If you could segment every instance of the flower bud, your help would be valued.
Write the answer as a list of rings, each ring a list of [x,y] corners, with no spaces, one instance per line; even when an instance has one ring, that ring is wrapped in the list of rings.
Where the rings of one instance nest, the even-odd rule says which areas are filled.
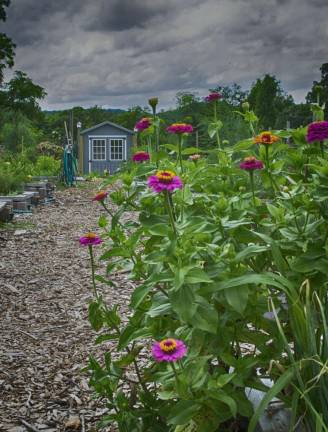
[[[245,112],[249,111],[250,107],[249,103],[246,101],[242,103],[242,108]]]
[[[157,97],[153,97],[154,98],[150,98],[148,101],[149,105],[150,105],[153,111],[154,114],[156,111],[156,107],[158,104],[158,99]]]

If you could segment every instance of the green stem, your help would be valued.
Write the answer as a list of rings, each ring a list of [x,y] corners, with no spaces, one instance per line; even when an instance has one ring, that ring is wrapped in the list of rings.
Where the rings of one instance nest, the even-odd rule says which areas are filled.
[[[180,165],[181,173],[183,173],[183,169],[182,156],[182,150],[183,138],[182,134],[179,134],[178,137],[178,160]]]
[[[214,121],[216,124],[217,120],[217,103],[218,103],[216,99],[214,102]],[[218,150],[221,150],[221,146],[219,132],[220,131],[216,130],[216,136],[218,148]]]
[[[170,198],[169,195],[169,191],[165,190],[164,192],[165,202],[168,214],[173,231],[176,237],[177,237],[177,232],[176,230],[174,217],[173,210],[171,206]]]
[[[111,217],[112,221],[114,217],[114,215],[109,208],[105,205],[104,201],[100,201],[101,204],[105,210]],[[117,224],[123,228],[123,225],[118,221],[117,220]]]
[[[179,381],[178,374],[176,368],[174,364],[174,362],[170,362],[170,364],[172,368],[175,378],[177,385],[179,385]]]
[[[98,302],[99,298],[96,286],[95,277],[95,264],[94,260],[92,244],[88,246],[89,250],[91,264],[92,280],[93,292],[95,297]]]
[[[275,195],[276,187],[275,189],[275,184],[272,177],[270,162],[269,155],[269,149],[268,144],[265,145],[266,163],[266,169],[269,176],[270,181],[271,185],[271,186],[273,190],[274,195]]]
[[[324,157],[324,145],[323,141],[320,141],[320,145],[321,155],[323,159]]]
[[[256,205],[255,195],[254,186],[254,174],[253,170],[251,170],[249,171],[250,177],[250,181],[252,193],[253,201],[254,208]]]

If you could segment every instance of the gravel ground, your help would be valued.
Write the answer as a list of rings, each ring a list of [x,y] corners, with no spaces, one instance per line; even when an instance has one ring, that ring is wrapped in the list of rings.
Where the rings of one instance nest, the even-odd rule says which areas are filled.
[[[81,370],[87,363],[89,353],[100,357],[101,351],[111,346],[94,348],[95,333],[91,328],[87,318],[88,303],[91,298],[89,258],[87,248],[79,247],[78,238],[83,232],[96,230],[98,218],[101,211],[99,204],[90,202],[97,185],[84,183],[82,187],[74,188],[57,192],[55,203],[37,208],[32,215],[26,215],[15,218],[13,226],[0,231],[0,388],[0,431],[19,432],[30,431],[55,432],[68,430],[91,431],[106,409],[97,401],[92,399],[92,392],[88,386],[88,378]],[[115,278],[116,288],[105,286],[100,287],[107,301],[121,304],[121,309],[126,315],[132,284],[124,274],[116,274]],[[99,254],[101,247],[95,250]]]

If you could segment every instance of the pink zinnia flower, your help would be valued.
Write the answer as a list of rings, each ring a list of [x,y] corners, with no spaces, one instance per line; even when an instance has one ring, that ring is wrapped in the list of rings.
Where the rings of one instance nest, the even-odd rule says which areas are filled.
[[[193,129],[192,125],[185,123],[175,123],[165,129],[170,133],[179,134],[188,133],[192,133],[193,131]]]
[[[165,190],[172,192],[176,189],[180,189],[184,186],[179,176],[177,176],[174,172],[167,170],[159,170],[156,174],[149,177],[148,180],[148,185],[154,192],[159,193]]]
[[[149,118],[143,118],[137,122],[135,126],[135,130],[138,131],[142,131],[149,128],[151,125],[151,119]]]
[[[242,163],[240,163],[240,168],[246,170],[251,170],[262,169],[264,165],[263,165],[262,161],[256,159],[255,157],[251,156],[250,157],[246,157]]]
[[[174,362],[180,359],[186,355],[187,349],[183,341],[177,339],[171,338],[162,340],[161,342],[155,342],[152,348],[152,354],[155,360],[159,362],[163,361],[168,362]]]
[[[141,152],[137,152],[132,156],[132,160],[135,162],[140,162],[147,161],[151,158],[150,157],[148,153],[144,151],[139,151]]]
[[[100,191],[100,192],[96,194],[96,196],[91,200],[96,201],[97,201],[101,202],[105,200],[104,199],[108,196],[108,192],[104,191]]]
[[[206,95],[205,100],[207,102],[217,101],[216,100],[222,99],[223,96],[221,94],[216,92],[214,92],[210,93],[207,97]]]
[[[102,241],[98,235],[94,233],[90,232],[88,233],[87,233],[79,239],[80,245],[85,246],[91,246],[100,244]]]
[[[316,142],[320,142],[325,140],[328,139],[328,121],[318,121],[312,123],[308,126],[306,139],[308,143]]]

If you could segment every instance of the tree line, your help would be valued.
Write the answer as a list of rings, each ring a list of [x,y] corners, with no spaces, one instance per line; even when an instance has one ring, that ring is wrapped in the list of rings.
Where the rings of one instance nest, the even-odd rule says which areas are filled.
[[[126,110],[110,110],[97,106],[86,108],[76,106],[69,110],[51,111],[42,111],[39,104],[46,96],[46,90],[31,80],[24,71],[15,71],[13,76],[8,82],[3,81],[5,69],[14,67],[15,44],[6,34],[0,32],[0,145],[5,149],[12,152],[20,152],[22,148],[29,149],[32,157],[36,146],[45,142],[55,146],[62,146],[65,140],[64,129],[64,121],[68,121],[71,112],[76,122],[82,122],[83,129],[108,120],[132,129],[139,119],[150,114],[148,107],[134,106]],[[293,128],[304,126],[312,121],[311,103],[325,103],[328,99],[328,63],[323,63],[320,69],[321,77],[319,81],[314,81],[304,103],[295,103],[292,97],[284,91],[280,82],[275,76],[267,74],[254,82],[249,91],[243,89],[237,83],[230,86],[217,86],[209,90],[221,93],[223,97],[219,105],[218,115],[224,126],[221,132],[222,138],[230,142],[238,141],[248,133],[248,128],[243,119],[238,113],[241,109],[243,102],[248,101],[251,110],[255,113],[259,120],[259,128],[264,129],[286,129],[287,123]],[[181,91],[176,94],[176,106],[172,109],[160,111],[160,118],[167,124],[178,121],[182,121],[192,123],[197,132],[197,144],[202,145],[208,145],[208,136],[204,120],[208,115],[209,106],[197,93]],[[0,20],[6,21],[6,9],[10,4],[10,0],[0,0]]]

